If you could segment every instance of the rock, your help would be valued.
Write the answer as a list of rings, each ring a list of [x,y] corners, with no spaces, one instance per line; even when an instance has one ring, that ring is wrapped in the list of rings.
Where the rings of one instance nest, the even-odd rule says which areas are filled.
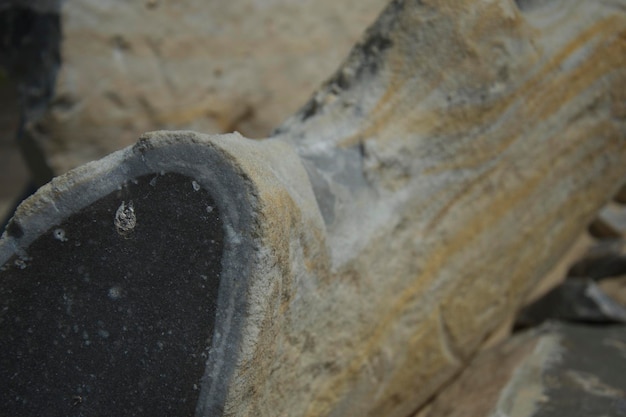
[[[454,383],[435,399],[430,408],[419,417],[494,417],[505,416],[528,417],[584,417],[595,415],[626,416],[626,360],[626,326],[601,326],[597,327],[551,323],[540,328],[518,335],[501,345],[480,354]]]
[[[613,323],[618,322],[626,323],[626,306],[623,302],[624,298],[621,276],[626,275],[626,242],[622,239],[606,239],[597,241],[572,265],[568,272],[566,280],[540,298],[525,306],[520,312],[516,320],[516,326],[523,328],[530,326],[535,326],[547,320],[563,320],[577,322]]]
[[[24,253],[9,260],[0,271],[0,304],[2,309],[0,349],[0,415],[78,416],[105,409],[107,415],[153,415],[190,416],[194,414],[213,332],[220,271],[224,244],[221,214],[209,194],[190,177],[175,172],[143,174],[75,212],[35,239]],[[13,222],[11,231],[18,233],[17,225]]]
[[[21,80],[26,127],[24,140],[42,148],[45,158],[32,165],[49,166],[55,175],[129,145],[143,132],[160,129],[193,129],[209,133],[240,131],[250,137],[264,137],[285,118],[302,104],[318,84],[337,67],[361,33],[386,4],[388,0],[350,0],[339,3],[331,0],[295,2],[288,0],[209,2],[203,0],[165,1],[158,0],[123,2],[111,0],[39,0],[35,3],[12,1],[3,13],[28,15],[32,21],[46,19],[57,25],[54,33],[40,33],[47,27],[38,23],[27,36],[39,44],[32,45],[33,58],[23,45],[15,45],[11,51],[33,75]],[[44,183],[52,177],[43,175]],[[34,90],[37,100],[31,99]]]
[[[626,273],[626,240],[622,239],[607,239],[598,241],[595,245],[575,263],[570,268],[568,275],[572,277],[586,277],[597,281],[605,278],[618,276]]]
[[[619,303],[626,309],[626,275],[622,275],[622,276],[604,280],[598,283],[598,285],[602,291],[614,300]]]
[[[614,201],[615,201],[621,204],[626,204],[626,183],[624,183],[618,191],[614,197]]]
[[[595,238],[606,239],[626,238],[626,206],[621,205],[614,203],[610,203],[604,207],[599,213],[598,216],[590,226],[590,232]]]
[[[22,129],[24,121],[40,119],[45,114],[49,101],[53,98],[55,81],[61,60],[59,44],[61,36],[61,30],[58,12],[60,0],[5,0],[0,3],[0,67],[13,77],[17,88],[21,114],[20,128],[16,129],[22,153],[37,185],[40,186],[52,179],[53,173],[41,148],[35,141],[33,136]]]
[[[241,151],[242,139],[235,134],[217,139],[187,133],[152,134],[132,147],[57,178],[20,206],[0,242],[0,352],[0,415],[77,416],[96,411],[100,414],[150,416],[158,415],[179,416],[222,414],[225,386],[235,365],[241,333],[240,323],[246,314],[246,299],[253,260],[259,244],[254,239],[260,232],[250,213],[258,194],[276,188],[277,157],[297,185],[307,177],[294,154],[284,144],[276,143],[246,156],[255,147],[252,141]],[[265,151],[270,154],[264,167],[257,167],[255,172],[262,176],[251,190],[250,177],[239,172],[252,166]],[[236,161],[228,155],[235,149]]]
[[[535,302],[522,309],[516,320],[516,326],[524,328],[537,325],[548,320],[559,320],[588,323],[590,322],[603,324],[610,323],[626,323],[626,308],[614,300],[603,291],[600,286],[591,280],[579,279],[568,279]]]
[[[3,110],[0,113],[0,230],[4,229],[4,219],[8,219],[8,215],[13,212],[17,204],[16,198],[22,191],[28,180],[29,175],[15,143],[15,135],[18,125],[19,115],[14,104],[17,99],[17,93],[14,87],[4,79],[0,70],[0,106]]]
[[[626,13],[615,0],[527,2],[460,0],[422,1],[393,0],[349,55],[343,67],[267,141],[246,140],[239,135],[210,136],[186,132],[158,132],[147,135],[136,145],[54,180],[21,206],[0,243],[0,264],[28,268],[31,248],[43,235],[65,244],[68,234],[54,231],[68,218],[130,183],[161,172],[179,174],[215,200],[225,236],[214,322],[206,366],[200,372],[192,365],[185,371],[202,373],[196,407],[196,416],[371,416],[404,417],[422,405],[464,368],[490,334],[511,317],[530,290],[558,261],[626,175],[626,139],[624,102]],[[140,196],[107,205],[108,230],[119,239],[130,239],[141,224]],[[179,262],[176,276],[155,274],[153,280],[186,279],[187,264]],[[27,340],[32,337],[6,312],[4,322]],[[167,245],[166,236],[148,243],[158,248]],[[58,315],[52,300],[42,315]],[[28,285],[37,285],[40,275],[25,276]],[[11,302],[11,286],[0,294]],[[81,379],[81,371],[73,368],[71,378]],[[40,332],[57,330],[44,322]],[[85,411],[97,397],[82,402]],[[48,262],[55,262],[55,253],[47,251]],[[149,210],[160,211],[156,201]],[[195,252],[192,244],[183,254]]]

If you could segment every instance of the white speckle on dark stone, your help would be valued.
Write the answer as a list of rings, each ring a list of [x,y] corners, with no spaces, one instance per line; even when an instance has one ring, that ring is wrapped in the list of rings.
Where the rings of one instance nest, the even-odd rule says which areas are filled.
[[[108,291],[108,297],[112,300],[117,300],[121,298],[122,296],[123,291],[121,287],[119,286],[112,286]]]
[[[55,239],[61,241],[61,242],[65,242],[69,239],[67,239],[65,231],[61,228],[58,228],[53,231],[53,235]]]
[[[199,191],[201,188],[201,187],[195,180],[193,181],[192,182],[192,186],[195,191]]]

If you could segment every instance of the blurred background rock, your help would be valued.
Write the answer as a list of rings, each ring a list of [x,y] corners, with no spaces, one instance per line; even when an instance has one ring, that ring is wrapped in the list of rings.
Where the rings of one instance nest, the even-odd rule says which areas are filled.
[[[48,181],[50,177],[129,145],[143,132],[162,129],[175,130],[189,129],[212,134],[237,131],[250,138],[264,138],[288,116],[304,104],[313,91],[338,67],[353,45],[386,4],[388,0],[238,0],[226,2],[214,0],[149,0],[128,2],[119,0],[0,0],[0,67],[4,69],[1,91],[0,213],[6,213],[25,187],[27,172],[14,145],[20,114],[23,122],[18,142],[37,187]]]

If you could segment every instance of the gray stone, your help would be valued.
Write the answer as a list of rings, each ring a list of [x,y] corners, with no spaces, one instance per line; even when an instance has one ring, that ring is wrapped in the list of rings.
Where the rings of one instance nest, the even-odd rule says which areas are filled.
[[[598,284],[591,280],[585,279],[568,279],[538,300],[522,309],[516,320],[516,326],[521,327],[534,326],[549,320],[562,320],[576,322],[605,324],[609,323],[626,323],[626,307],[614,300],[604,292]]]
[[[423,417],[551,417],[626,416],[626,326],[592,326],[551,323],[540,328],[518,335],[493,349],[482,352],[453,384],[437,397],[431,405],[418,416]]]

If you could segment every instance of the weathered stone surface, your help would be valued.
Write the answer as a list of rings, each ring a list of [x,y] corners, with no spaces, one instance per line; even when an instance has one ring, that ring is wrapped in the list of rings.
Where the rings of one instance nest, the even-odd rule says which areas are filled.
[[[480,354],[454,383],[444,391],[420,417],[493,417],[510,416],[523,417],[585,417],[594,415],[621,416],[626,415],[626,335],[625,326],[591,327],[579,325],[551,324],[515,337],[500,346]]]
[[[28,1],[11,2],[15,10],[35,10],[34,16],[42,16],[41,4],[45,6],[46,16],[55,16],[63,34],[62,38],[47,35],[43,38],[49,43],[54,41],[61,58],[59,72],[33,64],[33,70],[48,77],[45,88],[53,94],[43,115],[30,104],[26,104],[27,126],[26,135],[44,150],[47,163],[57,175],[80,164],[103,156],[130,144],[143,132],[158,129],[193,129],[209,133],[223,133],[237,130],[250,137],[262,137],[304,103],[308,95],[336,68],[367,25],[373,21],[388,0],[354,0],[342,1],[240,0],[224,2],[155,0],[145,1],[85,0],[42,0],[31,5]],[[31,91],[34,86],[29,81],[23,88]]]
[[[77,416],[95,412],[144,416],[160,415],[167,409],[167,416],[221,416],[231,379],[245,341],[243,332],[260,292],[250,287],[282,285],[276,277],[293,278],[273,250],[284,250],[284,245],[313,257],[320,251],[322,222],[303,167],[289,146],[277,141],[254,142],[233,134],[217,138],[186,132],[169,132],[148,135],[134,146],[57,178],[21,205],[0,241],[0,331],[4,336],[0,341],[0,411],[7,415]],[[288,237],[293,230],[299,233],[293,240]]]
[[[214,332],[196,412],[197,416],[373,416],[404,417],[414,411],[463,368],[488,336],[514,313],[534,284],[551,269],[600,208],[613,195],[626,174],[625,45],[626,17],[622,1],[555,0],[538,2],[455,0],[392,2],[340,70],[304,108],[278,130],[276,138],[254,142],[236,136],[208,137],[191,133],[150,134],[136,146],[56,180],[22,206],[0,247],[5,257],[28,255],[29,245],[68,216],[115,190],[124,181],[165,170],[194,178],[221,210],[225,239]]]

